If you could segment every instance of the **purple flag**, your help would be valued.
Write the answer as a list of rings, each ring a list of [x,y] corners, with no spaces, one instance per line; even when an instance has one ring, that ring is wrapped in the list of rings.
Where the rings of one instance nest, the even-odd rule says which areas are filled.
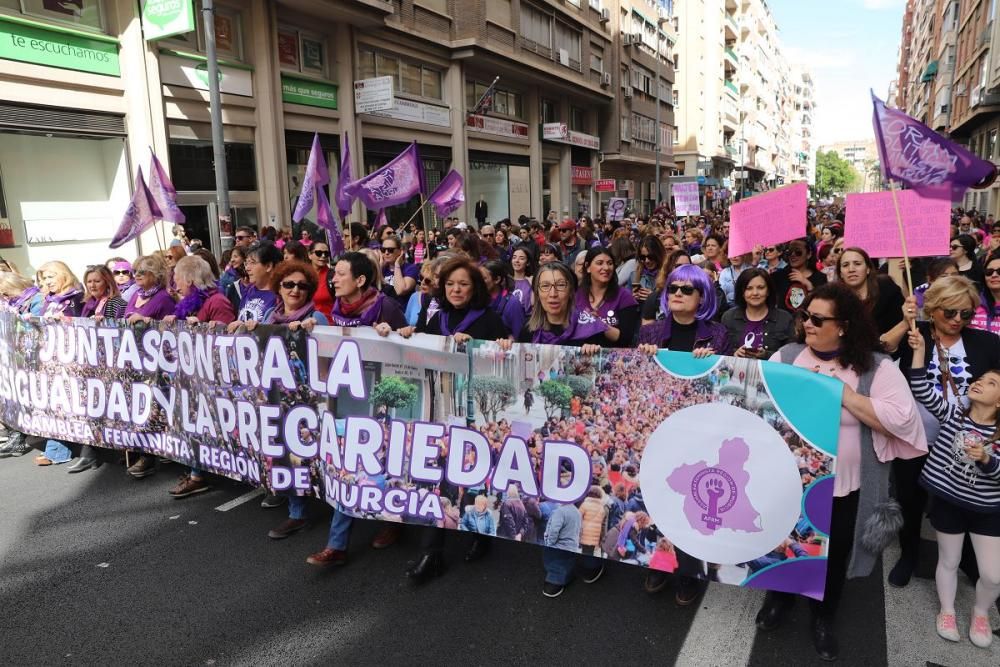
[[[379,209],[376,218],[374,228],[376,232],[389,225],[386,214],[384,209]]]
[[[344,190],[351,182],[352,178],[350,162],[349,139],[346,131],[343,135],[340,168],[335,193],[335,199],[339,214],[342,222],[346,222],[346,219],[349,214],[354,198]]]
[[[329,173],[320,143],[318,133],[315,133],[308,160],[299,198],[292,216],[293,222],[300,222],[308,213],[312,209],[315,202],[315,189],[330,184]]]
[[[409,147],[385,166],[366,176],[345,186],[345,192],[357,198],[369,209],[376,210],[406,203],[415,195],[424,192],[423,171],[416,142],[413,142]]]
[[[316,188],[317,202],[317,209],[316,220],[318,225],[327,231],[327,238],[330,251],[331,257],[335,257],[344,252],[345,246],[341,231],[338,224],[333,215],[330,204],[322,187]]]
[[[161,212],[160,219],[177,224],[184,224],[186,220],[184,213],[180,210],[176,202],[176,190],[162,165],[150,148],[152,156],[148,188],[154,201]]]
[[[136,238],[154,224],[156,220],[162,218],[162,213],[145,182],[140,168],[136,178],[134,193],[120,225],[109,246],[111,249],[115,249]]]
[[[464,180],[458,172],[452,169],[444,178],[427,200],[433,205],[438,218],[445,218],[458,208],[465,202],[464,189]]]
[[[996,179],[997,170],[993,163],[979,158],[961,146],[944,138],[923,124],[898,110],[889,108],[872,91],[874,130],[879,151],[883,177],[887,180],[895,180],[909,187],[923,197],[959,201],[969,187],[978,188],[986,187]]]

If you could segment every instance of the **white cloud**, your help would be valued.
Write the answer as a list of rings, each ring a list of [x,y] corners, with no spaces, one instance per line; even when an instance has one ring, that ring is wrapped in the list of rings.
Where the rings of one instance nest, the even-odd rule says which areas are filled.
[[[862,0],[862,5],[866,10],[873,11],[878,11],[897,8],[905,5],[906,0]]]

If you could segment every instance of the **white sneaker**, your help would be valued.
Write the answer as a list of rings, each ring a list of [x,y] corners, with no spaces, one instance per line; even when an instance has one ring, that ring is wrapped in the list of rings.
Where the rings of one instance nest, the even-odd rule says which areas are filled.
[[[955,642],[959,642],[961,638],[958,631],[956,618],[954,613],[942,613],[937,614],[936,621],[936,629],[939,636],[949,641]]]
[[[972,621],[970,625],[969,633],[969,637],[973,644],[981,648],[988,648],[991,644],[993,637],[989,622],[988,616],[980,616],[973,614]]]

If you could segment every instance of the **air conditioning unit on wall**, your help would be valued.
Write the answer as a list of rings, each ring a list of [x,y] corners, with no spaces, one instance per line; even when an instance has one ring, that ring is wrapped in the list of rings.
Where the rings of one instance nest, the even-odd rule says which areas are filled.
[[[600,15],[600,23],[607,23],[610,19],[610,12],[608,8],[602,8]]]
[[[606,72],[601,75],[601,85],[605,87],[610,86],[612,82],[612,78],[610,73]]]
[[[569,52],[565,49],[559,49],[558,56],[558,60],[561,65],[569,67]]]
[[[626,86],[623,91],[623,98],[628,99],[632,99],[634,90],[632,86]]]

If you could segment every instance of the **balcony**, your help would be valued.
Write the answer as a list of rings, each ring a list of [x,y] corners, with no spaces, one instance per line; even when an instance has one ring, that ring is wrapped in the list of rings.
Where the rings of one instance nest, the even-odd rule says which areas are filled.
[[[740,27],[733,15],[726,13],[723,24],[726,41],[738,39]]]
[[[736,53],[731,46],[727,45],[724,50],[725,55],[730,62],[736,67],[739,63],[739,58]]]
[[[724,83],[725,88],[728,93],[732,95],[734,99],[739,99],[739,89],[734,82],[730,79],[726,79]]]

